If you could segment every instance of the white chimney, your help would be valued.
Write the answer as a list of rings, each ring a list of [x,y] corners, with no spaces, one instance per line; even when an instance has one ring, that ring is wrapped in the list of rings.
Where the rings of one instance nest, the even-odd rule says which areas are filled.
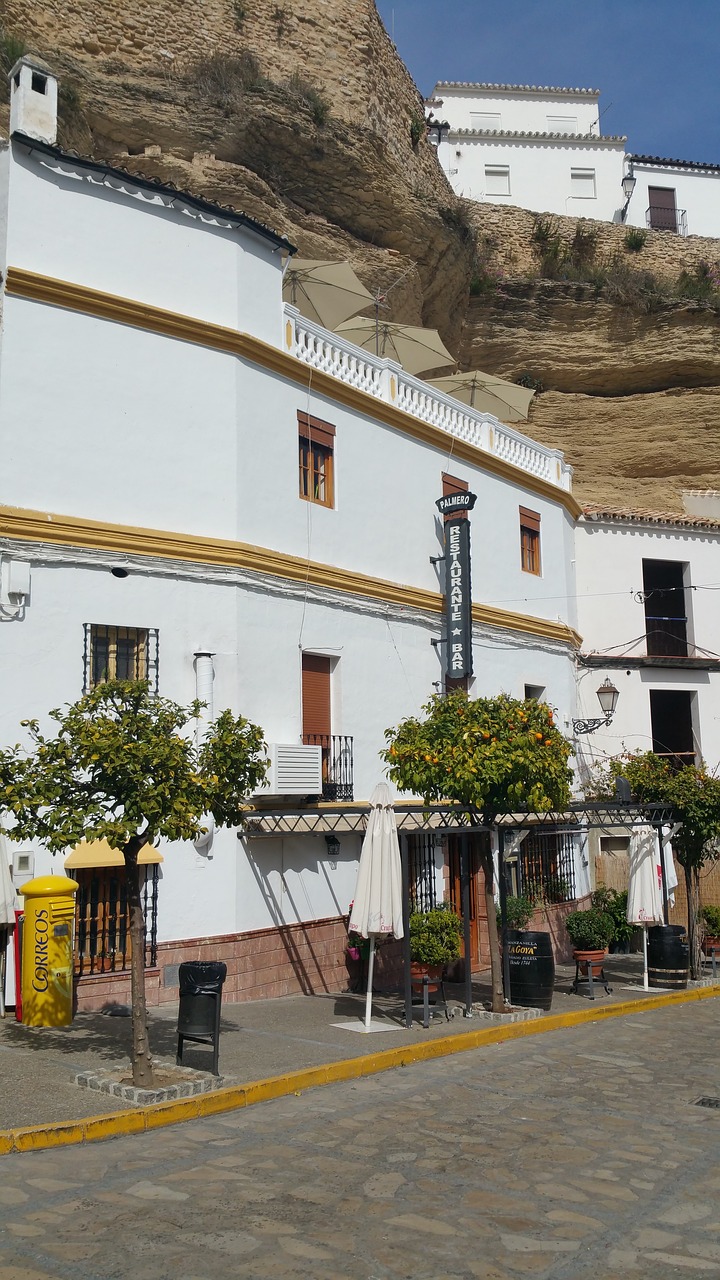
[[[34,139],[54,144],[57,137],[57,116],[58,80],[40,60],[24,54],[14,65],[9,74],[10,86],[10,133],[20,132]]]

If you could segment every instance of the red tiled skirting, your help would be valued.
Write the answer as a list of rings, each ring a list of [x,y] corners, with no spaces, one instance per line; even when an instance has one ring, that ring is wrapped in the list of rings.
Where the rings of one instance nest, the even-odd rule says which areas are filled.
[[[157,968],[146,970],[146,998],[149,1007],[178,1000],[177,964],[186,961],[223,960],[229,972],[223,990],[223,1000],[235,1002],[299,994],[315,994],[346,989],[349,982],[344,953],[347,940],[346,922],[341,917],[241,934],[158,943]],[[130,973],[112,973],[79,979],[76,990],[76,1006],[79,1011],[99,1011],[107,1002],[130,1003]]]

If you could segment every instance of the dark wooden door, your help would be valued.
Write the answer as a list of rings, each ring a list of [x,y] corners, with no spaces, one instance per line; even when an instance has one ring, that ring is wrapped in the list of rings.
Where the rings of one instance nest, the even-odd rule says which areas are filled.
[[[650,218],[651,229],[677,231],[676,193],[674,189],[659,187],[648,187],[648,198]]]
[[[480,861],[481,842],[490,840],[486,833],[468,836],[470,871],[470,961],[473,972],[489,963],[489,949],[485,903],[484,876]],[[462,918],[461,845],[462,836],[448,836],[448,861],[450,901],[458,915]],[[460,981],[464,975],[464,962],[452,976]]]

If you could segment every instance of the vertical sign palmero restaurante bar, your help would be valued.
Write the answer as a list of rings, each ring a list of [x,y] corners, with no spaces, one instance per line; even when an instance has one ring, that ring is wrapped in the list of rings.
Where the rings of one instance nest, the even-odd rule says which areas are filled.
[[[473,671],[472,638],[472,603],[470,557],[470,524],[466,514],[475,505],[476,495],[468,491],[449,495],[437,500],[436,505],[445,519],[444,531],[445,543],[445,603],[447,674],[453,681],[469,677]]]

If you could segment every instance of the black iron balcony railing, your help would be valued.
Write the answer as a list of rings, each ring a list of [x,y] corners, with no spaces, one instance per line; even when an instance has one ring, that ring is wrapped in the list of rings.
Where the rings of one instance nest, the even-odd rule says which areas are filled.
[[[661,206],[649,206],[646,211],[646,226],[654,230],[667,230],[682,236],[687,236],[687,211],[683,209],[677,209]]]
[[[344,735],[303,734],[303,742],[307,745],[321,746],[322,756],[322,799],[337,801],[351,801],[353,797],[353,737]]]

